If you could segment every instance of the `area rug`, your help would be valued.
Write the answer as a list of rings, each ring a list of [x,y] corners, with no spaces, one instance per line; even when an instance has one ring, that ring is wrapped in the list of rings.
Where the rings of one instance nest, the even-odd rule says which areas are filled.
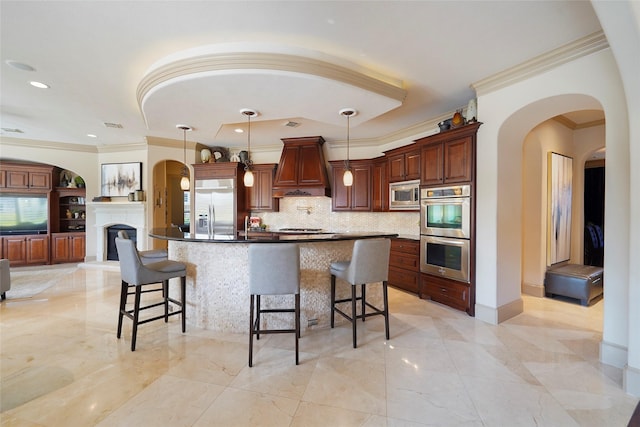
[[[32,298],[59,282],[61,279],[77,270],[75,263],[73,266],[48,266],[11,269],[10,273],[11,277],[11,289],[6,292],[7,301],[18,299]]]

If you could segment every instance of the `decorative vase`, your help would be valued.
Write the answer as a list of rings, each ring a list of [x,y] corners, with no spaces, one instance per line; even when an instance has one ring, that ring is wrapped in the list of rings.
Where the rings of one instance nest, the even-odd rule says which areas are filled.
[[[477,121],[477,100],[475,99],[471,99],[468,104],[467,108],[466,117],[467,123],[472,123]]]
[[[205,148],[201,150],[201,159],[202,163],[208,163],[211,159],[212,155],[211,151],[207,148]]]
[[[451,126],[452,128],[456,128],[462,126],[464,123],[464,119],[461,113],[463,111],[458,109],[452,118],[451,122]]]

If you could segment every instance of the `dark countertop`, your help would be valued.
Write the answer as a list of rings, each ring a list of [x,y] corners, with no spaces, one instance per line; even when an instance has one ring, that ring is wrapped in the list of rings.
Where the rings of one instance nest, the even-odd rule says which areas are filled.
[[[273,243],[294,241],[303,243],[305,242],[355,240],[359,239],[378,238],[391,238],[398,237],[398,234],[393,233],[375,232],[314,232],[310,233],[300,232],[281,232],[277,231],[251,232],[247,238],[245,238],[244,232],[237,232],[234,239],[213,237],[215,238],[208,238],[198,237],[188,232],[183,232],[177,228],[155,228],[149,233],[149,237],[167,240],[194,242],[221,243]]]

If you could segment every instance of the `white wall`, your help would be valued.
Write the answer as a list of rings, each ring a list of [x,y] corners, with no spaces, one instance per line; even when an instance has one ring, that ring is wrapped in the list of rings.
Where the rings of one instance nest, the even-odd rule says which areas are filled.
[[[640,397],[640,333],[638,329],[640,324],[640,244],[640,225],[637,220],[640,216],[640,142],[640,77],[640,15],[640,2],[633,1],[604,2],[595,0],[592,4],[604,30],[616,60],[625,89],[627,113],[629,118],[628,137],[630,142],[627,153],[629,161],[633,166],[629,171],[628,179],[629,191],[629,216],[634,220],[629,223],[628,233],[630,237],[627,254],[611,253],[605,247],[605,258],[613,256],[626,256],[629,262],[629,289],[627,302],[628,310],[627,326],[628,330],[628,350],[624,378],[624,389],[630,393]],[[621,351],[615,352],[615,345],[607,346],[604,342],[601,351],[601,360],[613,359]],[[605,324],[605,340],[612,336],[618,336],[615,330],[619,325],[615,323]],[[603,356],[608,347],[612,350]],[[605,309],[609,306],[605,298]]]
[[[604,362],[617,365],[615,358],[626,358],[629,333],[629,260],[626,255],[630,248],[629,230],[630,194],[629,179],[629,126],[623,89],[611,51],[607,49],[573,61],[530,79],[479,97],[480,119],[490,125],[481,127],[479,137],[478,174],[478,240],[487,244],[477,257],[477,317],[494,323],[515,312],[514,307],[520,306],[521,230],[520,200],[514,202],[508,197],[521,188],[520,159],[523,141],[533,126],[563,112],[584,109],[603,109],[605,113],[607,157],[605,208],[606,212],[605,271],[605,319],[603,343],[615,356],[607,355],[605,350],[600,354]]]

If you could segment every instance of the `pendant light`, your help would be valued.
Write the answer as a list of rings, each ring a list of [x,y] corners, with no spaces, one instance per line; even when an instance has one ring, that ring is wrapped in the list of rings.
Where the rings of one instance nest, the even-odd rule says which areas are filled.
[[[183,130],[184,143],[183,144],[183,160],[184,166],[181,174],[182,176],[180,183],[180,188],[184,191],[188,191],[190,188],[189,171],[186,162],[186,132],[192,130],[192,128],[186,125],[179,124],[175,126],[179,129]]]
[[[343,186],[349,187],[353,185],[353,175],[350,167],[349,160],[350,133],[350,116],[356,116],[357,112],[354,108],[345,108],[341,110],[340,109],[339,114],[347,117],[347,156],[345,162],[345,170],[343,176]]]
[[[239,112],[247,117],[248,121],[247,135],[248,133],[247,156],[245,163],[244,161],[245,166],[244,183],[245,187],[253,187],[254,183],[254,178],[252,170],[252,162],[250,158],[250,148],[251,136],[250,132],[251,126],[251,117],[255,116],[258,114],[255,110],[249,109],[243,109]]]

